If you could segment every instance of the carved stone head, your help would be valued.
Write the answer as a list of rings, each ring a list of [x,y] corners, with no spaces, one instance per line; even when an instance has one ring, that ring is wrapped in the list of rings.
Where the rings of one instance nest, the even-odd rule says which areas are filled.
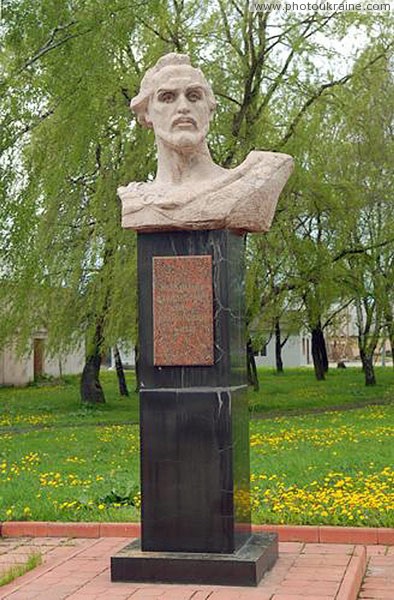
[[[148,70],[142,80],[139,94],[130,103],[131,108],[137,115],[138,120],[141,125],[154,129],[156,138],[171,146],[184,148],[193,147],[199,144],[205,139],[216,104],[212,90],[200,69],[192,67],[188,55],[170,53],[160,58],[155,66]]]

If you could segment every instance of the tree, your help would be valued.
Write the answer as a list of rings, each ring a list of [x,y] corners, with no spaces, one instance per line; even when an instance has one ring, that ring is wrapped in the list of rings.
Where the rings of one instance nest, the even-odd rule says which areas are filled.
[[[389,107],[392,91],[387,69],[389,54],[381,53],[372,70],[363,71],[373,55],[378,56],[380,44],[365,51],[357,64],[354,76],[347,87],[338,87],[325,102],[321,101],[305,120],[303,133],[297,136],[298,156],[304,167],[293,182],[275,226],[281,228],[292,259],[292,268],[280,275],[284,282],[278,289],[283,291],[287,289],[299,296],[304,308],[305,323],[312,333],[312,352],[316,377],[323,380],[328,364],[323,332],[338,312],[353,299],[358,308],[360,352],[363,361],[367,384],[374,381],[371,372],[372,357],[381,332],[384,298],[386,319],[390,324],[390,308],[389,291],[393,275],[392,203],[389,190],[392,186],[392,139],[389,135],[389,125],[393,120]],[[354,96],[359,98],[361,104],[354,105]]]
[[[250,330],[261,346],[263,340],[266,345],[274,337],[275,346],[276,368],[278,373],[283,372],[282,350],[287,341],[292,330],[298,330],[301,325],[301,321],[295,317],[298,313],[296,305],[291,293],[295,286],[288,280],[288,273],[290,257],[281,229],[275,225],[268,235],[251,235],[248,241],[247,262],[246,292],[247,302],[247,317]],[[286,321],[286,330],[283,337],[282,326],[282,321]]]
[[[128,390],[124,372],[123,365],[120,354],[119,349],[117,345],[115,345],[113,350],[115,362],[115,366],[118,380],[119,392],[121,396],[129,396],[129,392]]]
[[[339,40],[354,24],[365,27],[367,36],[372,30],[372,18],[359,14],[333,14],[250,13],[246,2],[146,2],[127,4],[122,0],[63,3],[47,0],[33,3],[23,0],[4,6],[4,26],[0,33],[3,51],[0,89],[1,153],[2,184],[1,189],[2,270],[13,283],[13,293],[2,292],[8,315],[1,332],[3,341],[17,332],[23,346],[35,325],[46,323],[51,350],[63,350],[86,336],[88,353],[81,389],[84,402],[103,400],[99,384],[100,357],[107,347],[123,339],[135,339],[135,235],[121,230],[116,187],[131,180],[145,180],[153,175],[155,166],[152,134],[136,126],[128,110],[129,100],[136,92],[143,73],[164,51],[187,51],[212,79],[220,103],[209,141],[216,161],[228,167],[241,161],[252,148],[292,150],[308,113],[335,88],[347,85],[353,75],[352,69],[335,79],[326,67],[313,62],[311,56],[327,57],[327,66],[334,51],[320,43],[322,34]],[[359,68],[367,72],[374,65],[378,55],[373,55]]]
[[[345,249],[350,244],[350,248],[343,250],[338,257],[344,268],[343,277],[356,306],[359,348],[367,385],[374,385],[376,381],[373,365],[374,353],[386,326],[390,337],[391,316],[393,308],[392,284],[394,277],[394,211],[392,198],[393,178],[392,166],[394,151],[392,131],[394,120],[394,105],[393,101],[394,81],[389,59],[382,59],[376,66],[375,70],[366,77],[355,79],[349,89],[342,92],[342,103],[347,104],[349,119],[344,125],[344,139],[348,142],[342,165],[342,175],[349,182],[351,209],[349,218],[341,223],[342,237]],[[352,100],[356,94],[363,109],[355,110]],[[368,60],[369,50],[360,60]]]
[[[123,23],[121,3],[112,3],[111,9],[97,4],[95,12],[81,3],[77,11],[65,6],[55,13],[55,2],[46,2],[33,9],[27,2],[10,8],[8,33],[5,40],[15,57],[7,75],[11,99],[9,108],[3,102],[4,123],[3,156],[11,151],[22,174],[14,190],[12,177],[4,192],[9,203],[15,202],[20,212],[14,210],[7,226],[10,275],[15,284],[12,298],[9,302],[8,334],[18,326],[20,335],[26,341],[34,325],[47,325],[49,347],[54,351],[66,348],[86,336],[87,358],[81,381],[81,397],[84,402],[102,402],[104,398],[98,377],[102,354],[111,343],[126,337],[133,338],[135,318],[135,235],[120,229],[120,206],[115,189],[125,175],[125,169],[140,173],[149,170],[149,160],[132,138],[147,137],[139,131],[130,131],[124,76],[126,64],[131,68],[127,78],[131,88],[138,75],[133,67],[133,55],[128,46],[134,19]],[[15,34],[24,21],[26,27],[26,38],[16,38]],[[22,88],[29,89],[29,96],[19,94]],[[28,257],[22,246],[29,247]],[[27,291],[36,290],[33,297]]]

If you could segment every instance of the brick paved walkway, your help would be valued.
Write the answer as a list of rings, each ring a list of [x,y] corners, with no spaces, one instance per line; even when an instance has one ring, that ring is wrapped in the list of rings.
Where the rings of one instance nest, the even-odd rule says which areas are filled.
[[[358,598],[361,600],[394,600],[394,547],[385,547],[377,546],[368,548],[369,559],[366,572]]]
[[[109,557],[129,542],[129,538],[72,539],[50,537],[46,538],[0,538],[0,574],[8,569],[11,564],[22,564],[32,552],[39,551],[43,557],[43,564],[9,584],[0,588],[0,599],[15,600],[202,600],[356,600],[365,568],[366,547],[347,544],[323,544],[292,542],[280,542],[280,556],[273,570],[263,579],[258,588],[246,588],[217,586],[119,583],[110,582]],[[367,573],[359,599],[394,600],[394,583],[392,574],[394,557],[393,548],[377,546],[368,548],[371,556]],[[376,595],[377,589],[381,595]]]

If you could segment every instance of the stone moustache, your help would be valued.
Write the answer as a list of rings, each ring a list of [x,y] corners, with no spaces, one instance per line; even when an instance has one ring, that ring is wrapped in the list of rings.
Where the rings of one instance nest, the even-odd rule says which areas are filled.
[[[131,108],[135,111],[140,124],[154,130],[158,156],[158,166],[155,180],[151,182],[133,182],[117,190],[122,202],[122,228],[146,232],[176,230],[196,230],[227,229],[239,232],[266,232],[270,228],[279,196],[293,169],[293,160],[289,155],[262,151],[252,151],[241,165],[233,169],[225,169],[214,163],[210,155],[206,141],[206,137],[216,104],[211,88],[200,70],[191,66],[189,56],[171,53],[162,57],[144,76],[139,94],[131,101]]]

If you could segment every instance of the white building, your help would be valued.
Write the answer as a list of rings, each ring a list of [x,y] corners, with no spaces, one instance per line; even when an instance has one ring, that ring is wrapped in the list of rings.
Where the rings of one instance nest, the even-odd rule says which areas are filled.
[[[119,352],[123,367],[126,369],[135,368],[135,355],[134,346],[125,344],[126,343],[122,343],[118,345]],[[107,366],[111,369],[115,369],[115,365],[114,348],[111,348],[110,354],[108,358]]]
[[[284,368],[306,366],[312,364],[311,347],[311,336],[305,332],[302,334],[291,334],[282,349],[282,357]],[[255,357],[257,367],[260,366],[276,367],[275,354],[275,341],[273,336],[262,351],[257,353]],[[126,368],[135,368],[135,354],[133,346],[119,346],[119,350],[123,366]],[[111,351],[108,362],[108,368],[115,369],[115,362],[113,348]]]
[[[284,368],[308,366],[312,363],[311,348],[311,334],[305,333],[292,333],[282,348],[282,359]],[[257,354],[255,358],[257,366],[266,366],[276,368],[275,347],[275,338],[272,336],[262,351]]]
[[[85,348],[84,344],[64,355],[51,356],[45,352],[46,331],[42,330],[35,333],[32,338],[31,343],[31,351],[21,356],[18,355],[13,344],[8,345],[0,351],[0,385],[17,386],[24,386],[43,376],[59,377],[69,374],[77,374],[82,372],[85,361]]]

